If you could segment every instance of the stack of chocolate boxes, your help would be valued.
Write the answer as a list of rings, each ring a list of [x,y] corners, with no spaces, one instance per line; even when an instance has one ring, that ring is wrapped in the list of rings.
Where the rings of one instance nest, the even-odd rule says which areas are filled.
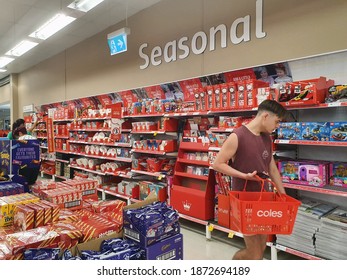
[[[137,209],[126,209],[123,213],[123,221],[124,239],[135,241],[142,250],[143,259],[150,260],[165,260],[169,259],[176,260],[183,260],[183,237],[180,231],[178,212],[170,207],[164,202],[156,202]]]

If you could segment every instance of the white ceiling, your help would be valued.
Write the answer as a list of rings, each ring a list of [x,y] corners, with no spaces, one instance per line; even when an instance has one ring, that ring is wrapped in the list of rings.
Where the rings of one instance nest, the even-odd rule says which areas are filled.
[[[90,37],[154,4],[160,2],[160,0],[106,0],[87,13],[77,12],[66,7],[74,0],[0,0],[0,56],[4,56],[6,52],[12,48],[24,39],[29,39],[28,35],[34,31],[57,13],[63,10],[77,17],[75,21],[46,40],[40,42],[40,44],[22,56],[17,58],[12,62],[6,66],[7,72],[0,73],[0,79],[5,77],[12,73],[19,73],[31,67],[48,58],[53,56],[74,45]]]

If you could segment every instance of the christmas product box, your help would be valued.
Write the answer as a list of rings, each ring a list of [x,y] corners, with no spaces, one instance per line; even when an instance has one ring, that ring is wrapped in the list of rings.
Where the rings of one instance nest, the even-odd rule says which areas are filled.
[[[14,209],[14,213],[13,224],[16,230],[19,231],[23,231],[28,230],[34,228],[35,216],[35,210],[25,205],[16,205]]]
[[[32,248],[52,248],[57,247],[61,236],[50,227],[43,227],[36,228],[29,230],[15,233],[7,235],[4,240],[9,246],[11,250],[11,254],[22,253],[25,249]]]
[[[59,213],[60,209],[59,205],[56,204],[45,200],[41,200],[40,203],[47,205],[50,207],[51,207],[51,215],[52,215],[51,219],[53,223],[57,222],[59,219]]]
[[[81,230],[72,222],[65,221],[67,222],[58,222],[54,224],[53,224],[52,228],[60,235],[59,248],[63,249],[67,249],[72,247],[76,245],[82,240],[83,236],[83,234]]]
[[[44,225],[44,208],[34,203],[28,203],[30,204],[25,205],[33,210],[34,210],[34,227],[36,228]]]

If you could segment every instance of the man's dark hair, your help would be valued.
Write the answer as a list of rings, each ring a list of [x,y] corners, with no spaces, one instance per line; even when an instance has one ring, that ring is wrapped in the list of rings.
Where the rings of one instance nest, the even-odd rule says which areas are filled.
[[[13,129],[13,134],[12,134],[14,139],[17,139],[20,135],[20,133],[24,135],[28,134],[27,133],[27,131],[25,127],[20,127],[18,126],[14,131]]]
[[[279,103],[273,100],[264,100],[258,107],[258,113],[260,113],[264,111],[270,112],[276,115],[281,119],[286,119],[287,115],[287,110]]]
[[[20,118],[21,119],[18,119],[14,122],[12,126],[12,130],[14,130],[18,127],[23,124],[25,124],[25,120]]]

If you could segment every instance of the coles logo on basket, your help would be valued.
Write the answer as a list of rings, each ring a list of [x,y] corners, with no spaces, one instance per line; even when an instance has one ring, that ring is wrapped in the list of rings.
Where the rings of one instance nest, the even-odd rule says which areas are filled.
[[[260,217],[266,217],[277,218],[281,218],[283,214],[282,211],[275,211],[271,209],[269,210],[258,210],[257,212],[257,216]]]

